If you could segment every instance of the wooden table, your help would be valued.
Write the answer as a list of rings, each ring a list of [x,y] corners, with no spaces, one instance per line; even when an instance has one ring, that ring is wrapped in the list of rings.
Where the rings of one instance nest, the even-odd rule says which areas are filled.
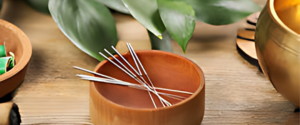
[[[25,79],[16,96],[13,101],[19,105],[23,125],[34,124],[91,124],[89,113],[89,82],[81,80],[74,75],[82,72],[73,69],[72,66],[78,66],[92,69],[97,65],[98,61],[92,58],[78,49],[64,36],[50,16],[36,12],[21,1],[11,0],[6,0],[1,15],[2,19],[8,20],[22,29],[27,35],[32,42],[33,50],[32,56]],[[196,62],[204,70],[206,81],[206,107],[204,119],[202,125],[238,124],[241,125],[279,125],[288,124],[295,125],[299,124],[299,113],[293,113],[295,107],[275,90],[272,85],[257,68],[244,61],[237,52],[235,46],[235,36],[238,28],[243,25],[243,21],[231,25],[223,26],[213,26],[198,22],[193,38],[189,42],[186,54],[183,54],[178,44],[172,41],[174,53],[182,55]],[[132,43],[136,49],[151,49],[146,31],[138,22],[127,16],[121,15],[115,15],[120,40]],[[124,50],[124,43],[121,42],[117,45],[119,50]],[[255,0],[263,5],[265,1]]]

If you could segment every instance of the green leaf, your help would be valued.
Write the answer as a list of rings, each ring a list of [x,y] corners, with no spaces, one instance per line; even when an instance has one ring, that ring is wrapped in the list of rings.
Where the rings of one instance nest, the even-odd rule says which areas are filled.
[[[162,0],[158,0],[159,12],[163,22],[167,30],[170,34],[173,39],[181,46],[184,52],[186,51],[186,47],[188,42],[192,35],[195,27],[195,13],[192,7],[189,5],[183,2],[172,1]]]
[[[148,30],[148,34],[150,38],[151,42],[152,49],[155,50],[161,50],[165,51],[172,52],[171,39],[167,31],[165,31],[162,35],[163,39],[160,39]]]
[[[4,45],[0,45],[0,57],[6,57],[6,50],[5,43],[4,41]]]
[[[261,7],[259,6],[251,0],[171,0],[174,1],[183,1],[187,3],[192,6],[195,11],[196,17],[196,19],[209,24],[216,25],[221,25],[230,24],[238,21],[242,19],[255,12],[261,11]]]
[[[165,28],[158,12],[158,8],[156,0],[137,0],[139,1],[133,0],[122,0],[125,5],[130,12],[133,17],[141,23],[141,24],[155,35],[161,38],[161,34],[165,31]]]
[[[130,14],[128,10],[123,3],[122,0],[97,0],[104,4],[108,7],[120,12],[127,14]]]
[[[0,75],[1,75],[7,72],[7,67],[9,64],[11,57],[1,57],[0,60]]]
[[[49,0],[25,0],[26,4],[27,2],[28,4],[29,5],[34,9],[45,14],[50,14],[48,7],[48,4]]]
[[[105,59],[98,54],[100,52],[104,52],[104,48],[110,49],[112,45],[115,46],[118,41],[116,29],[115,21],[108,8],[97,0],[49,0],[49,9],[53,18],[63,33],[80,49],[91,56],[101,61]]]

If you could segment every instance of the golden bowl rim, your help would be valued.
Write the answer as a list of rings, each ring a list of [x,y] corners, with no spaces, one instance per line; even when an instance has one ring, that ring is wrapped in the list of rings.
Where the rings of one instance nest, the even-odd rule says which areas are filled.
[[[167,107],[161,107],[156,109],[154,108],[137,108],[124,106],[116,103],[110,100],[105,97],[100,93],[98,91],[95,86],[96,82],[92,81],[90,81],[91,87],[93,87],[97,93],[103,100],[109,104],[114,107],[117,107],[123,109],[134,111],[146,112],[157,111],[161,111],[173,109],[179,106],[183,106],[181,105],[190,101],[200,94],[201,94],[202,91],[205,91],[205,78],[203,70],[194,62],[191,60],[185,57],[172,53],[164,51],[156,50],[137,50],[136,53],[145,53],[149,52],[156,53],[162,53],[168,55],[175,56],[192,63],[195,67],[200,77],[200,84],[196,91],[191,95],[187,98],[171,106]],[[95,67],[94,72],[98,72],[97,71],[100,67],[106,63],[110,63],[106,60],[102,61]],[[126,53],[122,53],[122,55],[125,55],[130,53],[128,52]],[[204,99],[205,101],[205,96]]]
[[[288,32],[297,37],[300,37],[300,34],[298,34],[283,23],[282,21],[278,16],[274,6],[274,1],[276,0],[268,0],[267,7],[268,5],[268,11],[270,15],[274,22],[281,26],[284,29]]]

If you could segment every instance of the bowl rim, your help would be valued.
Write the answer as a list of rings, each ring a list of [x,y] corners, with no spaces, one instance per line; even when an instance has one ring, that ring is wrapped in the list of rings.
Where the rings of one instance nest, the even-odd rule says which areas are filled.
[[[185,99],[181,101],[180,102],[168,107],[161,107],[156,109],[154,108],[136,108],[124,106],[111,101],[103,96],[98,91],[95,86],[96,83],[94,81],[90,81],[91,85],[95,90],[97,94],[98,95],[106,102],[113,106],[120,108],[126,109],[134,111],[156,111],[172,109],[177,107],[185,103],[190,101],[200,94],[201,91],[204,91],[205,82],[205,78],[203,70],[195,63],[189,59],[185,57],[179,55],[164,51],[154,50],[137,50],[136,53],[162,53],[168,55],[177,57],[188,62],[192,63],[194,67],[198,73],[200,77],[200,84],[198,88],[192,95]],[[109,61],[105,60],[98,64],[94,70],[95,73],[102,65],[103,65]],[[122,55],[126,55],[130,53],[128,51],[127,53],[123,53]]]
[[[1,82],[12,77],[21,71],[28,63],[31,57],[32,53],[32,48],[31,43],[29,39],[23,31],[13,24],[4,20],[0,19],[0,25],[4,25],[4,27],[9,28],[12,30],[14,30],[13,32],[17,34],[17,36],[19,36],[21,43],[22,49],[23,47],[23,52],[22,56],[19,61],[11,70],[1,75],[0,76],[0,82]]]
[[[274,1],[276,0],[268,0],[267,5],[268,7],[268,11],[270,16],[274,21],[274,22],[283,27],[283,29],[284,29],[288,32],[289,32],[293,35],[297,37],[300,37],[300,34],[298,34],[287,26],[286,24],[282,22],[282,21],[277,14],[277,13],[274,6],[275,6],[274,3],[275,5]]]

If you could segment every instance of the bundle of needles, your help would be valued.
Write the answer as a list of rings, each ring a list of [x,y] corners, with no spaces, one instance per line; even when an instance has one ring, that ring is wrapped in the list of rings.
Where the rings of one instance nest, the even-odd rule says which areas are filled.
[[[147,73],[137,55],[132,47],[130,43],[126,43],[128,49],[136,67],[136,69],[112,46],[111,45],[112,48],[116,53],[129,67],[130,68],[127,67],[118,59],[115,56],[105,49],[104,50],[107,54],[111,56],[113,59],[108,58],[107,56],[100,52],[98,53],[111,63],[124,72],[129,76],[139,83],[140,84],[136,84],[120,80],[100,73],[95,72],[82,68],[75,66],[74,67],[74,68],[96,75],[101,77],[97,77],[86,75],[78,74],[76,75],[82,78],[80,79],[99,82],[112,84],[126,86],[133,88],[147,91],[152,102],[155,108],[157,108],[156,103],[153,98],[151,94],[152,93],[156,96],[157,96],[159,100],[163,107],[172,106],[172,104],[161,96],[162,95],[163,95],[170,98],[178,100],[182,100],[186,98],[186,97],[181,96],[162,92],[158,92],[157,90],[161,90],[176,93],[181,93],[190,95],[194,93],[184,91],[171,89],[156,87],[154,86]]]

